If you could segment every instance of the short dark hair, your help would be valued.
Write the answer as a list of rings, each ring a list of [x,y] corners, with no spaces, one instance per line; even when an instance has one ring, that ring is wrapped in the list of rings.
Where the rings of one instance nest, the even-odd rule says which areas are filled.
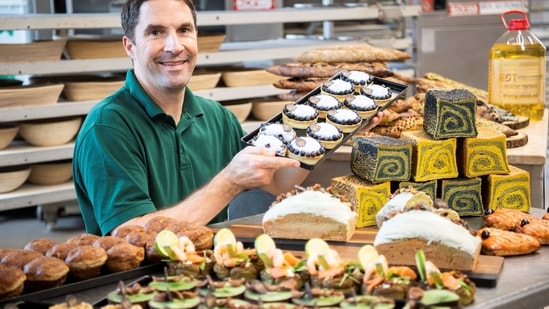
[[[121,22],[123,30],[125,35],[133,41],[135,38],[135,29],[139,19],[139,12],[141,5],[145,2],[150,0],[127,0],[122,8],[121,15]],[[191,11],[195,28],[197,27],[196,20],[196,9],[194,4],[192,0],[179,0],[184,2],[188,6]]]

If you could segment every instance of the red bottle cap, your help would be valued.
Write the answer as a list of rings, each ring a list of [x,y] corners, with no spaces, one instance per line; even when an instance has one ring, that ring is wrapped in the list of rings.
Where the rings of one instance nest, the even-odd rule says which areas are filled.
[[[525,30],[530,28],[530,26],[526,13],[522,11],[518,10],[510,10],[503,13],[502,12],[501,18],[503,23],[507,30],[512,30],[510,31],[519,30]],[[522,16],[522,19],[510,19],[509,24],[507,24],[506,17],[512,14],[518,14]]]

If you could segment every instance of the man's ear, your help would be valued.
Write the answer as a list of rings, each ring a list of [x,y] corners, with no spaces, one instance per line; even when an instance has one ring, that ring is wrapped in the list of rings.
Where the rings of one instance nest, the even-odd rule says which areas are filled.
[[[133,59],[133,44],[131,39],[126,36],[123,36],[122,41],[122,43],[127,55],[131,58]]]

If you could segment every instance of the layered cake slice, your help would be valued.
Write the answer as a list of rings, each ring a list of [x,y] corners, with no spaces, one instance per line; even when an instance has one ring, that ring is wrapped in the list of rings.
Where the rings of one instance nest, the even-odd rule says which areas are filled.
[[[519,168],[509,164],[510,173],[506,175],[491,174],[487,176],[483,184],[483,202],[485,209],[494,209],[502,208],[519,210],[523,212],[529,212],[531,205],[530,175],[528,171]]]
[[[424,129],[429,135],[435,139],[440,139],[456,137],[469,137],[476,136],[477,132],[476,127],[476,111],[477,99],[475,95],[466,89],[453,89],[451,90],[428,90],[425,95],[424,112]]]
[[[509,174],[509,169],[506,152],[506,136],[498,131],[492,128],[484,126],[478,126],[478,136],[466,138],[460,140],[460,149],[458,157],[458,166],[462,175],[471,178],[494,174]]]

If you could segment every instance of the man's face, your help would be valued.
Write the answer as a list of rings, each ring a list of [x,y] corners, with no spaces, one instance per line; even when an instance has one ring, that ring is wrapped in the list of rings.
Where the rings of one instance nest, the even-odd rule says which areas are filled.
[[[197,31],[194,26],[194,22],[190,9],[183,1],[165,0],[153,0],[144,2],[140,9],[140,16],[135,31],[135,42],[124,37],[124,45],[128,54],[133,60],[133,66],[137,77],[145,89],[150,93],[157,91],[175,91],[183,89],[188,83],[196,64],[198,51],[197,42]]]

